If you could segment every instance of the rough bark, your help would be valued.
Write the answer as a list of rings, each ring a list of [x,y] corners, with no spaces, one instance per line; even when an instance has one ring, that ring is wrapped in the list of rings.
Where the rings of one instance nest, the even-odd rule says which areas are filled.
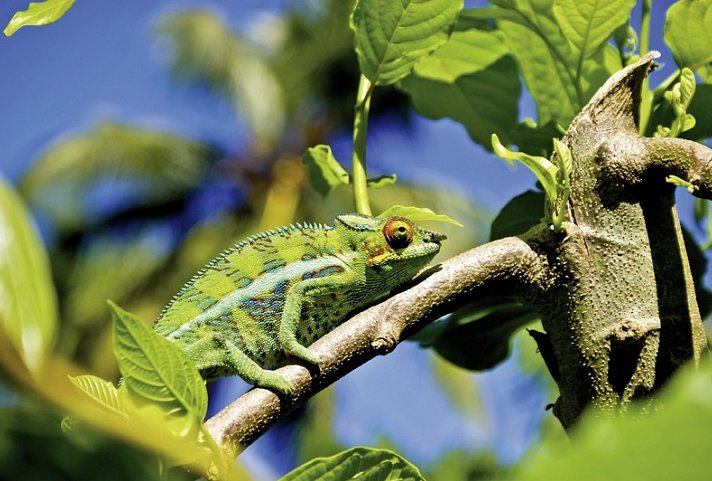
[[[697,361],[707,346],[673,197],[673,187],[664,180],[670,173],[693,183],[697,195],[709,198],[712,191],[712,150],[687,140],[640,137],[637,133],[637,116],[641,84],[654,65],[654,52],[611,77],[576,118],[563,139],[573,154],[570,200],[563,232],[555,233],[543,223],[521,236],[491,242],[444,262],[422,282],[361,313],[309,347],[322,361],[319,373],[310,373],[304,366],[290,365],[278,370],[296,387],[294,396],[284,399],[267,390],[254,388],[207,422],[209,432],[230,454],[239,452],[280,418],[322,388],[377,355],[391,351],[396,344],[432,320],[478,298],[507,296],[533,307],[540,313],[546,333],[535,336],[561,392],[553,410],[565,428],[573,426],[586,408],[593,406],[603,413],[614,413],[636,398],[651,397],[681,365],[690,360]]]

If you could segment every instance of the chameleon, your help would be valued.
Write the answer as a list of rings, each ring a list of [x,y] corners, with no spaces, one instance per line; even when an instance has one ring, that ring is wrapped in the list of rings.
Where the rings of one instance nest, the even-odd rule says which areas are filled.
[[[163,310],[154,326],[156,332],[179,346],[194,363],[205,380],[237,375],[249,383],[288,395],[294,390],[288,380],[272,370],[289,363],[289,357],[298,358],[318,368],[319,359],[306,347],[340,324],[352,313],[387,296],[393,289],[412,279],[438,252],[445,236],[418,226],[406,218],[397,216],[382,218],[356,214],[336,216],[332,226],[317,224],[299,224],[281,227],[252,236],[221,253],[188,281]]]

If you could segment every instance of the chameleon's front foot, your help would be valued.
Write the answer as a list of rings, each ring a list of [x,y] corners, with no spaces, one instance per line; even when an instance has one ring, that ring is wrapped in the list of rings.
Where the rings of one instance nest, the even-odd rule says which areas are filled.
[[[292,384],[286,379],[278,373],[271,371],[264,370],[255,380],[255,386],[270,389],[278,392],[286,396],[291,396],[294,390]]]

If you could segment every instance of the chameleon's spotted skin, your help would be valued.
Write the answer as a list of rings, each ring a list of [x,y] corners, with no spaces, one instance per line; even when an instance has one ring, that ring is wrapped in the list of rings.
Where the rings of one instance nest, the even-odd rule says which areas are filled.
[[[270,369],[285,365],[290,354],[318,366],[318,360],[306,347],[342,322],[348,314],[384,297],[397,286],[409,280],[435,256],[445,236],[422,229],[403,217],[379,218],[357,215],[337,216],[333,226],[312,225],[284,227],[254,236],[219,255],[187,283],[165,309],[154,326],[158,333],[175,342],[190,356],[206,379],[238,374],[250,383],[289,394],[292,385]]]

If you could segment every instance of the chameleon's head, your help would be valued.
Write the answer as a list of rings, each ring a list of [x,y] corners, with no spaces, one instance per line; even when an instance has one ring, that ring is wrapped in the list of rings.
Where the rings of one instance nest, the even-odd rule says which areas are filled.
[[[336,227],[344,230],[355,249],[362,253],[365,259],[366,267],[397,282],[403,282],[410,279],[432,259],[439,251],[441,241],[445,239],[444,235],[422,228],[406,218],[397,216],[381,218],[354,214],[339,215],[336,219]]]

